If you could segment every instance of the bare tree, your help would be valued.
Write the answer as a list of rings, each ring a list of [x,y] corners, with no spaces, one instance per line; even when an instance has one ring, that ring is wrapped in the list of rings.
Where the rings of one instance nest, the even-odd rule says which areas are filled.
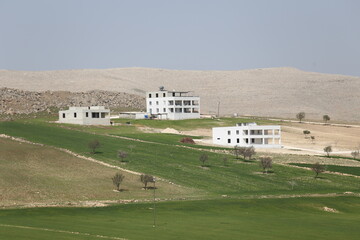
[[[332,146],[327,146],[323,149],[324,151],[327,155],[327,157],[329,157],[331,152],[332,152]]]
[[[239,155],[242,155],[242,150],[244,150],[240,147],[236,145],[235,144],[233,151],[234,154],[236,159],[240,158],[239,157]]]
[[[302,122],[302,119],[306,118],[305,117],[305,112],[300,112],[296,114],[296,118],[300,121],[298,122]]]
[[[124,175],[120,173],[116,173],[112,178],[113,183],[116,187],[117,190],[120,191],[120,186],[125,177]]]
[[[208,160],[208,155],[204,153],[205,154],[201,154],[199,158],[199,159],[202,164],[201,166],[204,167],[205,166],[205,162],[209,161]]]
[[[226,166],[228,165],[228,159],[225,155],[225,157],[223,157],[222,162],[223,160],[223,165]]]
[[[305,136],[306,139],[308,134],[309,135],[311,132],[308,130],[303,130],[303,133]]]
[[[360,156],[360,151],[358,150],[351,152],[351,154],[355,160],[357,158]]]
[[[249,147],[245,148],[244,154],[243,154],[244,156],[244,160],[247,156],[250,161],[252,157],[252,156],[256,154],[255,149],[252,145],[251,147]]]
[[[330,117],[327,115],[323,115],[323,121],[324,119],[326,125],[327,121],[330,121]]]
[[[96,149],[100,147],[101,145],[99,141],[95,139],[96,140],[93,140],[88,143],[88,147],[90,148],[92,154],[95,154],[96,153]]]
[[[263,169],[263,173],[268,173],[268,169],[271,169],[272,167],[272,157],[268,156],[260,156],[260,165]]]
[[[297,182],[293,180],[292,180],[288,182],[291,187],[291,191],[292,190],[294,189],[294,185],[295,187],[297,184]]]
[[[315,173],[315,175],[316,173],[315,178],[317,178],[319,174],[325,171],[325,166],[320,164],[319,162],[315,163],[311,168]]]
[[[119,159],[120,157],[121,161],[121,162],[125,162],[125,158],[127,158],[128,154],[127,152],[120,150],[118,150],[118,154],[117,155]]]
[[[140,176],[140,181],[144,184],[144,188],[146,191],[147,187],[147,184],[150,182],[154,182],[154,177],[150,175],[143,174]]]

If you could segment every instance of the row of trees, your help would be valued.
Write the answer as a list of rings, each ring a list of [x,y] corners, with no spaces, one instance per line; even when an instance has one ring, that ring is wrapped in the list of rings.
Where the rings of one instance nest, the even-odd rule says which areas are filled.
[[[121,189],[120,187],[122,183],[125,178],[125,176],[121,173],[117,173],[111,178],[113,183],[116,188],[117,191],[121,191]],[[145,174],[141,174],[143,175],[140,175],[140,180],[144,185],[143,189],[144,188],[146,191],[148,188],[148,183],[155,183],[155,177],[150,175]]]
[[[300,120],[298,121],[301,122],[302,122],[303,118],[304,120],[306,115],[305,112],[300,112],[296,114],[296,119]],[[323,115],[323,120],[326,124],[329,120],[330,122],[330,116],[328,115]]]

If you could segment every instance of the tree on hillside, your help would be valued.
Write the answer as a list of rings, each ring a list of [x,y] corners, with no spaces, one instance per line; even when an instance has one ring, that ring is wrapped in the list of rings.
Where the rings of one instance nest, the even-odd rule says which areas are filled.
[[[300,123],[303,121],[301,120],[305,118],[305,112],[300,112],[296,114],[296,118],[298,119]]]
[[[112,178],[113,183],[116,187],[117,191],[120,191],[120,186],[125,177],[124,175],[120,173],[116,173]]]
[[[358,150],[351,152],[351,154],[355,160],[357,158],[360,156],[360,151]]]
[[[255,149],[252,145],[251,147],[246,147],[244,153],[243,152],[244,158],[244,160],[247,156],[250,161],[252,157],[252,156],[256,154]]]
[[[204,153],[200,155],[199,159],[202,164],[201,166],[204,167],[205,166],[205,162],[209,161],[208,160],[208,155]]]
[[[242,155],[242,148],[236,145],[235,144],[233,151],[234,154],[236,159],[240,158],[239,157],[239,155]]]
[[[315,136],[311,136],[311,140],[313,144],[315,140]]]
[[[223,161],[223,165],[226,166],[228,165],[228,159],[225,155],[222,160]]]
[[[260,165],[263,169],[263,173],[268,173],[268,170],[272,168],[272,157],[268,156],[260,156]]]
[[[325,166],[320,164],[319,162],[315,163],[311,168],[315,173],[315,175],[316,173],[315,178],[317,178],[319,174],[325,171]]]
[[[144,185],[144,189],[147,190],[147,184],[153,182],[154,182],[154,177],[150,175],[143,174],[140,176],[140,180]]]
[[[323,115],[323,119],[325,122],[326,124],[328,120],[329,121],[330,121],[330,117],[327,115]]]
[[[306,139],[307,137],[311,132],[308,130],[303,130],[303,133],[305,136]]]
[[[121,162],[125,162],[125,158],[127,158],[128,154],[127,152],[120,150],[119,149],[117,154],[118,158],[122,159],[120,160]]]
[[[95,139],[96,140],[93,140],[88,143],[88,147],[90,148],[92,154],[95,154],[96,153],[96,149],[100,147],[101,145],[99,141]]]
[[[329,157],[331,152],[332,152],[332,146],[327,146],[323,149],[324,151],[327,155],[327,157]]]

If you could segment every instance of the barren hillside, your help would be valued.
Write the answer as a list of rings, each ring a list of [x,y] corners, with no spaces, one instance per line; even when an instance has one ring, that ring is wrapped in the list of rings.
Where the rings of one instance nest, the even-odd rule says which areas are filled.
[[[279,117],[294,117],[297,112],[304,111],[308,119],[321,119],[322,114],[328,114],[334,120],[359,122],[360,116],[360,77],[355,77],[307,72],[292,68],[276,68],[233,71],[195,71],[173,70],[141,68],[117,68],[119,69],[44,71],[35,72],[25,71],[16,71],[0,70],[0,87],[7,87],[33,91],[60,90],[77,92],[93,90],[107,90],[130,93],[144,96],[145,91],[156,90],[159,86],[163,86],[167,89],[190,90],[201,97],[202,107],[202,113],[215,113],[217,109],[217,103],[220,102],[220,114],[234,114],[232,113]]]

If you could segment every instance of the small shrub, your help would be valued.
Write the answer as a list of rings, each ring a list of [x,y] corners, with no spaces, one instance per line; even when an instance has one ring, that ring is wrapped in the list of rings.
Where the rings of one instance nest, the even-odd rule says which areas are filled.
[[[144,188],[146,191],[147,187],[147,184],[150,182],[155,182],[155,181],[154,177],[150,175],[142,174],[140,177],[140,181],[144,184]]]
[[[88,143],[88,147],[90,148],[92,154],[95,154],[96,153],[96,149],[100,147],[101,145],[99,141],[97,140],[93,140]]]
[[[204,167],[206,162],[208,161],[208,155],[204,153],[205,154],[200,155],[199,159],[202,164],[201,166]]]
[[[181,139],[180,142],[183,143],[191,144],[195,144],[195,141],[190,137],[185,137]]]
[[[271,169],[272,167],[272,157],[268,156],[262,156],[258,159],[260,159],[260,165],[263,169],[263,173],[268,173],[268,169]]]
[[[117,190],[120,191],[120,186],[122,182],[125,177],[124,175],[120,173],[116,173],[115,176],[112,177],[113,184],[115,185]]]
[[[315,178],[317,178],[319,174],[325,171],[325,166],[320,164],[320,162],[319,164],[318,162],[314,164],[311,169],[314,171],[316,175],[315,174]]]

